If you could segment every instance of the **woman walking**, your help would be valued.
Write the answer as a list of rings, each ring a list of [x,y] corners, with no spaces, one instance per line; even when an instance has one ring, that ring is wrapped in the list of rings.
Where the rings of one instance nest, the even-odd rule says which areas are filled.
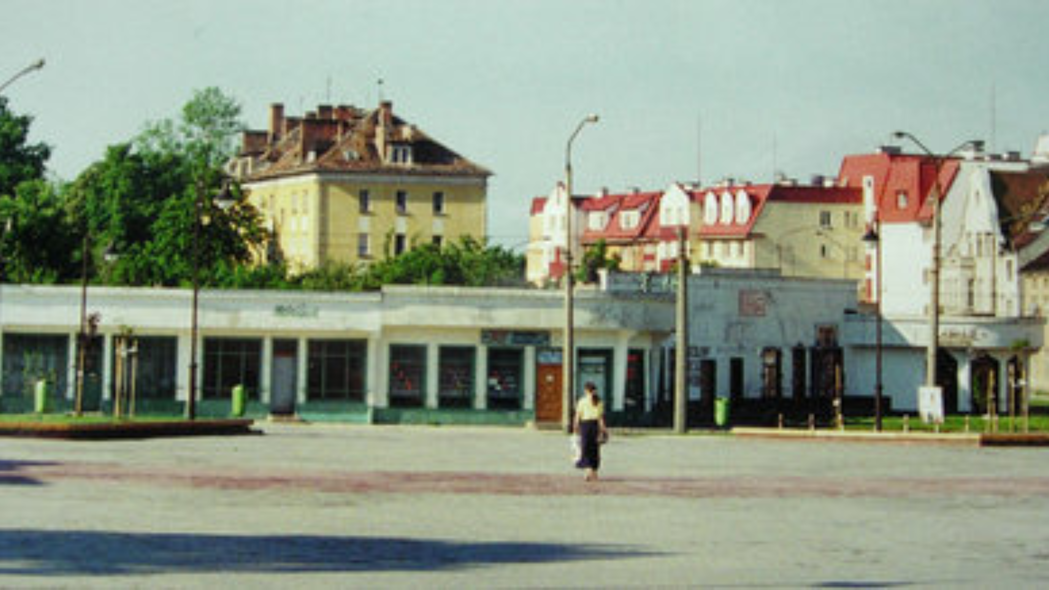
[[[591,382],[587,382],[584,387],[584,395],[578,400],[574,418],[573,431],[579,438],[581,449],[581,454],[576,464],[577,468],[585,469],[585,480],[592,481],[597,480],[597,473],[600,467],[600,446],[607,438],[608,434],[604,419],[602,402],[597,393],[596,386]]]

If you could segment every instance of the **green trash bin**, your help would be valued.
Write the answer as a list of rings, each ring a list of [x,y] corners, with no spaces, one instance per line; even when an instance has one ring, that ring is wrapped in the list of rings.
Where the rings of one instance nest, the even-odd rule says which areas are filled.
[[[34,388],[34,412],[40,414],[51,412],[50,385],[48,381],[41,379],[36,382]]]
[[[727,426],[729,421],[730,399],[723,397],[719,397],[715,399],[715,423],[719,428],[723,428]]]
[[[235,385],[232,390],[232,402],[231,415],[235,417],[244,417],[246,406],[246,393],[244,385]]]

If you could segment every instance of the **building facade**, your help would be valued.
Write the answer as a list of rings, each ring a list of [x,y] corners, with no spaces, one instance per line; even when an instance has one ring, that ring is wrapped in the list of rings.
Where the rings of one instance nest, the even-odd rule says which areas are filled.
[[[269,291],[202,291],[200,300],[198,393],[200,415],[227,415],[233,386],[244,385],[252,415],[295,414],[306,418],[366,422],[520,423],[561,419],[561,340],[564,301],[559,293],[539,290],[414,287],[388,287],[377,293],[346,294]],[[783,411],[784,400],[800,405],[849,393],[843,371],[846,347],[840,338],[856,299],[850,282],[785,279],[775,273],[710,270],[690,277],[689,392],[695,425],[710,418],[713,397],[731,397],[739,406],[767,412]],[[610,421],[616,424],[670,424],[674,361],[674,288],[670,283],[639,282],[644,275],[614,275],[604,287],[580,288],[576,298],[577,387],[592,380],[608,402]],[[118,381],[134,386],[136,412],[180,414],[188,390],[190,343],[189,320],[192,293],[184,289],[90,288],[86,311],[100,316],[98,333],[85,348],[84,408],[91,411],[109,408]],[[80,291],[77,287],[0,286],[0,335],[3,345],[0,411],[19,411],[31,406],[33,384],[42,379],[54,387],[60,410],[72,406],[80,364],[76,337],[80,315]]]
[[[260,258],[281,260],[297,271],[333,263],[366,263],[404,252],[414,246],[426,243],[441,244],[468,236],[484,241],[487,231],[486,190],[489,171],[464,158],[393,113],[392,102],[383,102],[378,109],[366,111],[350,106],[322,106],[301,118],[285,116],[283,105],[271,105],[269,130],[244,132],[241,153],[226,167],[249,193],[249,200],[260,212],[272,239],[269,251],[259,253]]]

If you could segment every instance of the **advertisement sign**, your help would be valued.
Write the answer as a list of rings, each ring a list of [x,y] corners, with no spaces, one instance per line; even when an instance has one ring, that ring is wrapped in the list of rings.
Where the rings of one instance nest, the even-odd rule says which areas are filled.
[[[919,412],[924,423],[942,424],[944,420],[944,414],[942,388],[936,386],[932,387],[926,386],[919,387]]]

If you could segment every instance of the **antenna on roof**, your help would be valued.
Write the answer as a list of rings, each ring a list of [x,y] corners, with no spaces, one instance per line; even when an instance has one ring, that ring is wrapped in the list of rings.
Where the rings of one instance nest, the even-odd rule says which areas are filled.
[[[325,104],[331,104],[331,97],[332,79],[329,74],[326,81],[326,97]]]
[[[696,186],[702,186],[702,177],[701,173],[702,169],[702,121],[701,114],[697,112],[696,127],[697,156],[696,167]]]
[[[777,135],[775,130],[773,130],[772,139],[772,177],[775,178],[778,167],[778,140]]]
[[[990,110],[990,144],[988,147],[988,153],[994,153],[996,142],[996,84],[993,80],[991,85]]]
[[[377,87],[378,101],[380,104],[384,101],[383,88],[384,81],[381,77],[377,81]]]

